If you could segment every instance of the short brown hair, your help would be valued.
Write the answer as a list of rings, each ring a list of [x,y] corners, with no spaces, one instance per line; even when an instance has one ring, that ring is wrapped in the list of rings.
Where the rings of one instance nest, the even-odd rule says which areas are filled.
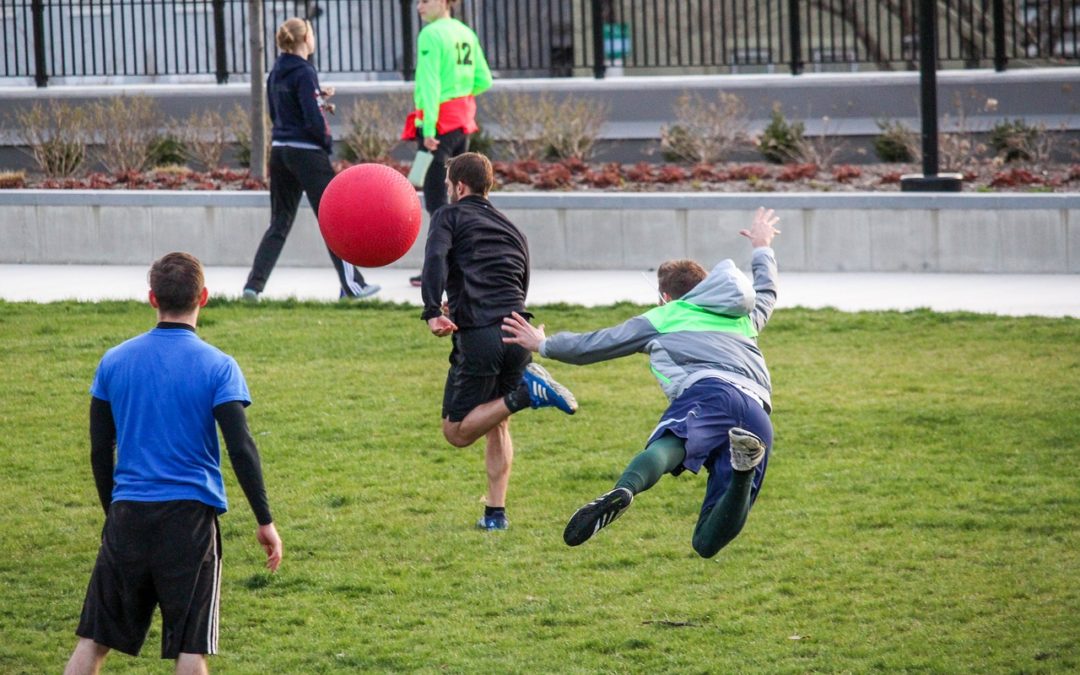
[[[187,312],[195,309],[198,305],[200,295],[204,287],[204,273],[202,265],[199,260],[190,254],[182,252],[173,252],[165,255],[153,263],[149,272],[149,281],[151,290],[157,298],[159,309],[163,312]]]
[[[674,300],[682,297],[691,290],[707,276],[706,270],[694,260],[686,259],[667,260],[657,269],[658,287],[661,293],[666,293]]]
[[[466,185],[472,193],[481,196],[486,196],[494,184],[494,177],[492,165],[486,156],[475,152],[467,152],[451,159],[447,165],[448,178],[451,184],[462,183]]]

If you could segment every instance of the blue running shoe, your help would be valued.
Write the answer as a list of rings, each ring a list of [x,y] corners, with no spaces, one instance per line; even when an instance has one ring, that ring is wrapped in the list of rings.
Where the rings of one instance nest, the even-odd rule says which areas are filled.
[[[505,513],[500,513],[489,516],[483,516],[476,522],[476,527],[488,531],[498,531],[508,529],[509,523]]]
[[[555,407],[567,414],[574,414],[579,407],[572,393],[564,386],[560,384],[541,366],[535,363],[529,363],[523,376],[523,381],[527,386],[532,408]]]

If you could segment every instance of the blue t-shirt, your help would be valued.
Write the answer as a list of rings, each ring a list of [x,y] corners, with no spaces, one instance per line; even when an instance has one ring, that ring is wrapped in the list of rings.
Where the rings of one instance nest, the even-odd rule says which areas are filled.
[[[241,370],[233,358],[202,340],[191,329],[158,327],[108,350],[98,366],[90,392],[96,398],[109,402],[116,425],[117,451],[112,499],[145,502],[196,500],[225,512],[227,504],[220,466],[220,450],[213,407],[235,401],[250,405],[250,395]]]

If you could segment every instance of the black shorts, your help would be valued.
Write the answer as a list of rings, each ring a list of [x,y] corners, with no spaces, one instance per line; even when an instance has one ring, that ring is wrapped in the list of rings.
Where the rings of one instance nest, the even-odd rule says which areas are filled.
[[[180,653],[213,654],[217,651],[221,562],[221,541],[215,508],[199,502],[183,500],[162,502],[117,501],[110,506],[95,567],[87,591],[76,635],[128,654],[138,655],[150,626],[155,606],[160,606],[162,615],[162,659],[176,659]]]
[[[517,345],[508,345],[501,342],[504,335],[500,323],[491,326],[458,330],[452,335],[453,348],[449,358],[450,366],[444,391],[442,418],[458,423],[477,406],[508,394],[518,386],[525,368],[531,361],[531,352]]]

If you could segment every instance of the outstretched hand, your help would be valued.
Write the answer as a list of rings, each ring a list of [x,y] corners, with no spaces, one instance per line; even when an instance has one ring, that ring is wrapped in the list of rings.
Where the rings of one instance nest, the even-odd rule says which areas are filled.
[[[283,545],[279,536],[273,523],[269,523],[258,528],[256,536],[258,541],[262,546],[267,555],[266,567],[272,572],[275,572],[281,564],[283,551]]]
[[[541,342],[545,339],[544,324],[537,327],[532,326],[526,319],[516,312],[512,312],[511,316],[504,318],[502,326],[503,333],[508,333],[510,337],[503,336],[502,341],[507,344],[516,344],[532,352],[538,352]]]
[[[779,221],[779,218],[775,216],[774,210],[770,209],[766,210],[764,207],[760,207],[755,213],[753,221],[750,229],[740,230],[739,234],[750,239],[751,243],[755,248],[762,247],[770,247],[774,236],[781,233],[775,226]]]

